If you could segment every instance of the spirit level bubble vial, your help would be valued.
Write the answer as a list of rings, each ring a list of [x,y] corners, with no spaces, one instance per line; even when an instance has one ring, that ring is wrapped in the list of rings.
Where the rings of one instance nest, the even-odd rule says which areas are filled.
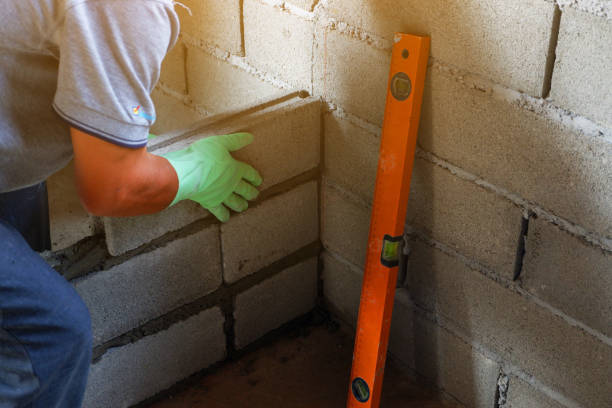
[[[368,248],[361,297],[347,407],[352,408],[379,408],[397,277],[400,242],[403,234],[412,172],[431,38],[397,33],[393,46],[380,152],[370,227]]]

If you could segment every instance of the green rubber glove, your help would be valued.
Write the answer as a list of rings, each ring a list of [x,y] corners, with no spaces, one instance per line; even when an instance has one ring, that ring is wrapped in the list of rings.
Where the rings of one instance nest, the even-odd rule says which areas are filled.
[[[210,212],[222,222],[228,221],[230,216],[229,208],[240,213],[248,208],[248,200],[254,200],[260,192],[254,187],[261,185],[262,179],[258,172],[248,164],[235,160],[229,152],[238,150],[253,142],[253,136],[249,133],[237,133],[232,134],[208,137],[195,142],[185,149],[160,155],[167,159],[174,168],[178,176],[179,186],[176,196],[170,205],[171,206],[182,200],[189,199],[197,202]]]

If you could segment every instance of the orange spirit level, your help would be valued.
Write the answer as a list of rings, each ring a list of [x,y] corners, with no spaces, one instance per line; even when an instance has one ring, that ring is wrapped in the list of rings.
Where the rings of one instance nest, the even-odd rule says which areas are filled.
[[[347,408],[379,407],[398,270],[399,257],[408,201],[410,182],[412,172],[429,52],[430,38],[397,33],[394,40],[382,133],[381,145],[370,228],[368,249],[362,289]]]

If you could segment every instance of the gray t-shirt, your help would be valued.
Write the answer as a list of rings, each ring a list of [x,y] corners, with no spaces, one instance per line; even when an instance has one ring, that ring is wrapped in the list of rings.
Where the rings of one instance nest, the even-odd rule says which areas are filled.
[[[0,0],[0,192],[11,191],[38,183],[66,165],[73,155],[68,126],[74,127],[112,143],[130,148],[145,147],[149,128],[155,120],[155,110],[150,94],[159,78],[161,62],[178,37],[179,23],[172,0]]]

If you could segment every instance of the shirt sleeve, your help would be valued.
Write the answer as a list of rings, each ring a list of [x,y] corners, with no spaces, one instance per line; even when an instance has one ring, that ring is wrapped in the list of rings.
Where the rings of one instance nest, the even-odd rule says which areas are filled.
[[[179,30],[178,19],[171,0],[135,0],[125,1],[110,0],[78,2],[66,11],[60,43],[60,57],[57,90],[54,99],[53,106],[57,113],[73,127],[112,143],[126,147],[135,148],[146,146],[149,128],[155,122],[155,108],[150,95],[159,78],[161,63],[166,54],[176,43]]]

